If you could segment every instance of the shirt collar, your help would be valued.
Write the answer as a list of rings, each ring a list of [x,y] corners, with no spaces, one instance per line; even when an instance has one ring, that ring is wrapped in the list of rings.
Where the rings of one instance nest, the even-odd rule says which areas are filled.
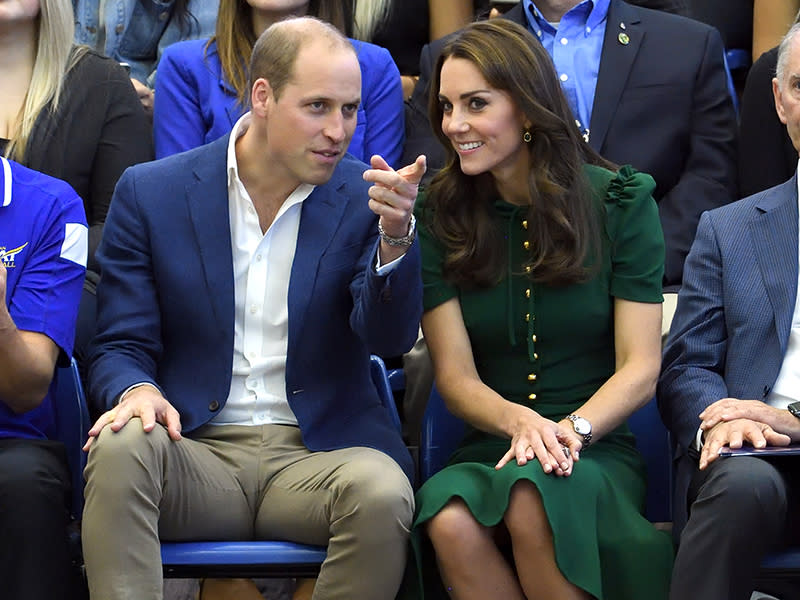
[[[607,15],[610,3],[610,0],[585,0],[565,13],[569,14],[575,11],[575,13],[583,15],[584,25],[592,30],[602,23]],[[524,0],[526,16],[537,21],[541,26],[548,22],[543,16],[534,2],[534,0]]]
[[[798,162],[798,166],[795,175],[796,175],[797,185],[798,198],[798,202],[800,205],[800,159]]]
[[[232,129],[229,137],[227,155],[227,166],[228,186],[234,181],[239,181],[238,168],[238,164],[236,156],[235,147],[236,142],[247,130],[250,124],[252,114],[248,111],[237,120]]]
[[[2,162],[2,203],[0,206],[5,207],[9,205],[12,199],[12,175],[9,161],[5,157],[0,157],[0,162]]]

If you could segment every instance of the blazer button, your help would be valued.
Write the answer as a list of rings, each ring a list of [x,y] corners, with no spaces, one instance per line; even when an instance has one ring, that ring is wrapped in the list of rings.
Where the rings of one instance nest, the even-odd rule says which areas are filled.
[[[219,402],[215,400],[210,403],[208,407],[211,412],[216,411],[220,408]]]

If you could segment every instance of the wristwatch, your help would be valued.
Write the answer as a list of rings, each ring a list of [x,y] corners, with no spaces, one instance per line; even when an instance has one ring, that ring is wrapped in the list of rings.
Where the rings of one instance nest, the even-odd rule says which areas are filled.
[[[798,418],[800,418],[800,402],[796,402],[789,404],[787,407],[788,411],[794,416]]]
[[[575,432],[583,437],[583,447],[585,448],[589,446],[592,438],[592,426],[588,420],[575,414],[566,415],[566,419],[572,422],[572,425]],[[798,403],[798,408],[800,408],[800,403]]]

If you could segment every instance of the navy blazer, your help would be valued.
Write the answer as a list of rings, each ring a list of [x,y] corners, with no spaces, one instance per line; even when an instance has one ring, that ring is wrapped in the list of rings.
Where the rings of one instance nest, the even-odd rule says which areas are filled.
[[[736,169],[736,117],[727,86],[723,47],[719,34],[711,27],[684,17],[630,5],[620,0],[611,0],[608,14],[590,126],[590,145],[607,159],[620,165],[629,164],[653,176],[657,185],[654,195],[658,205],[666,246],[664,284],[670,286],[679,286],[684,261],[693,239],[701,212],[732,202],[737,196]],[[432,43],[423,49],[420,62],[421,76],[406,112],[407,129],[403,165],[422,153],[427,154],[429,171],[443,167],[444,154],[430,127],[427,111],[430,75],[447,38]],[[504,16],[527,28],[526,17],[521,2]],[[621,33],[627,34],[627,45],[620,41]]]
[[[665,351],[657,395],[663,420],[674,436],[678,466],[676,481],[677,519],[684,515],[679,503],[685,504],[686,491],[692,470],[697,468],[697,461],[687,457],[701,422],[697,415],[720,398],[765,399],[777,379],[787,347],[797,293],[798,269],[798,204],[797,181],[794,177],[785,183],[750,197],[702,215],[695,240],[686,262],[683,283]]]
[[[110,408],[122,391],[136,382],[149,382],[159,387],[181,416],[183,431],[188,434],[217,415],[226,402],[232,377],[234,326],[234,284],[228,204],[226,158],[228,135],[211,144],[158,161],[132,167],[123,174],[115,193],[98,256],[103,275],[98,291],[98,328],[91,355],[90,392],[103,410]],[[372,447],[390,455],[412,480],[412,461],[400,435],[387,414],[370,379],[369,354],[396,356],[410,349],[416,338],[422,309],[419,247],[415,241],[395,270],[383,277],[374,271],[377,247],[377,217],[368,209],[368,183],[361,179],[366,165],[346,155],[327,184],[317,186],[302,206],[296,253],[291,272],[288,296],[288,348],[286,368],[286,395],[299,424],[305,445],[314,452],[356,446]]]

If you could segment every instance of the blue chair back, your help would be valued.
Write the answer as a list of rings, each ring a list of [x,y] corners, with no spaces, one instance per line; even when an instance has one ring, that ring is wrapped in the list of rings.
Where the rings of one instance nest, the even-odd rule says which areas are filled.
[[[327,548],[284,541],[202,541],[198,542],[162,542],[161,548],[164,577],[312,577],[317,574],[327,554]],[[389,412],[393,423],[401,432],[401,423],[384,363],[378,356],[371,356],[370,373],[382,403]]]
[[[453,415],[446,407],[434,383],[430,397],[423,416],[419,455],[420,469],[420,484],[424,482],[445,466],[450,456],[464,436],[465,427],[463,421]]]
[[[72,496],[71,513],[73,518],[80,520],[83,506],[83,472],[86,462],[86,453],[81,450],[87,439],[87,433],[90,427],[88,409],[76,362],[73,358],[68,366],[57,368],[52,385],[54,390],[56,438],[65,445],[68,464],[72,480]]]
[[[652,522],[672,522],[672,453],[670,436],[660,417],[655,397],[628,418],[628,424],[635,436],[637,448],[645,460],[647,471],[647,485],[645,509],[645,516]]]
[[[648,479],[645,515],[651,522],[670,522],[672,518],[672,475],[671,452],[669,435],[660,418],[656,405],[655,398],[631,416],[628,422],[636,438],[637,447],[646,462]],[[420,481],[424,482],[443,467],[464,435],[464,423],[448,411],[443,400],[434,385],[423,419],[420,449]]]

